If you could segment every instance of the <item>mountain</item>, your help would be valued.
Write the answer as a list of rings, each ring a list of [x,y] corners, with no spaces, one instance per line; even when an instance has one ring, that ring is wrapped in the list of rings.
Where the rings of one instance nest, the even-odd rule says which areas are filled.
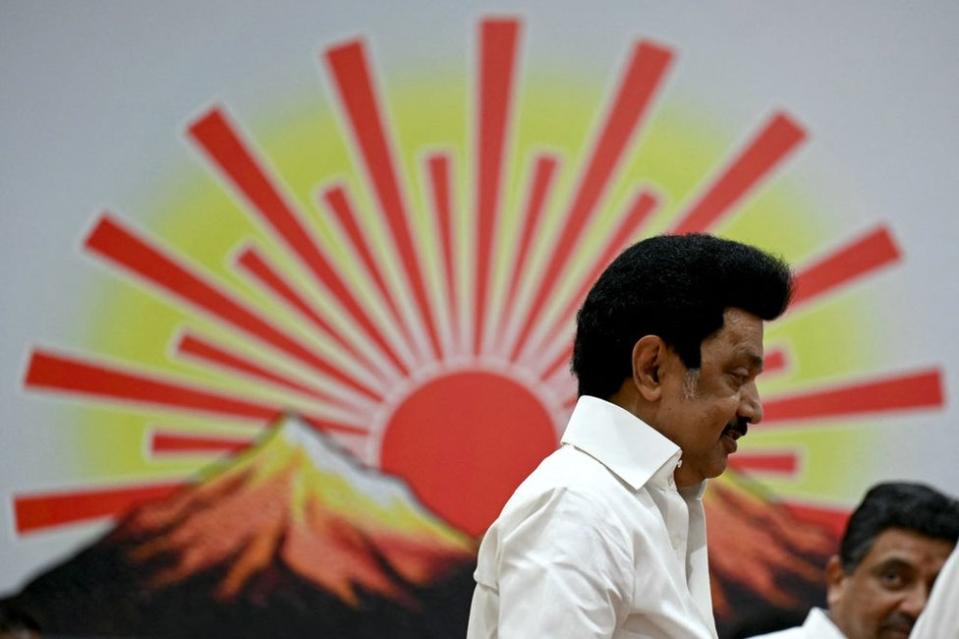
[[[163,500],[144,504],[124,517],[109,533],[71,558],[41,574],[14,596],[0,602],[0,616],[34,618],[47,636],[191,638],[329,637],[339,639],[443,639],[464,637],[473,586],[476,541],[443,522],[420,503],[402,480],[361,465],[348,453],[295,417],[284,417],[247,451],[206,468],[192,485]],[[838,544],[833,533],[796,517],[757,483],[732,471],[711,482],[705,497],[714,605],[721,638],[746,636],[800,622],[811,605],[822,604],[824,589],[823,565]]]
[[[401,480],[362,466],[330,440],[293,416],[283,418],[261,441],[237,457],[210,467],[197,482],[164,500],[139,506],[100,540],[33,580],[17,595],[0,603],[0,607],[26,614],[37,621],[45,633],[76,636],[175,637],[372,637],[419,638],[460,636],[466,626],[476,546],[474,540],[452,528],[422,506]]]
[[[748,637],[801,624],[811,606],[825,607],[825,566],[829,557],[838,551],[839,541],[834,531],[797,517],[757,482],[734,471],[728,471],[719,478],[712,480],[704,497],[704,504],[707,514],[707,530],[713,603],[719,636],[729,638]]]

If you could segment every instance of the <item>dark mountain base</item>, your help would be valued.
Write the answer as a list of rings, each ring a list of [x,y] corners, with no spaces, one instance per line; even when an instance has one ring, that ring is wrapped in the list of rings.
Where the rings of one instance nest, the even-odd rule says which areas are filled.
[[[16,596],[0,601],[0,608],[35,619],[45,635],[84,637],[217,638],[276,638],[325,637],[341,639],[443,639],[464,636],[473,587],[472,564],[458,566],[443,577],[423,588],[406,587],[407,604],[358,591],[359,601],[355,607],[309,584],[279,564],[254,578],[241,593],[226,602],[211,596],[224,576],[221,569],[198,574],[165,588],[152,589],[143,577],[154,573],[153,566],[133,566],[126,560],[122,548],[99,543],[32,581]]]

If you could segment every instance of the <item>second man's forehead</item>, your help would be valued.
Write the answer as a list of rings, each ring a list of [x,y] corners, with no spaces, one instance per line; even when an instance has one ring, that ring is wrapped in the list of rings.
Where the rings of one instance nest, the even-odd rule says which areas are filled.
[[[871,563],[877,563],[895,560],[909,563],[913,563],[927,557],[946,557],[955,549],[955,544],[946,539],[930,536],[914,530],[896,527],[884,529],[874,540],[871,547],[864,557],[869,559]]]

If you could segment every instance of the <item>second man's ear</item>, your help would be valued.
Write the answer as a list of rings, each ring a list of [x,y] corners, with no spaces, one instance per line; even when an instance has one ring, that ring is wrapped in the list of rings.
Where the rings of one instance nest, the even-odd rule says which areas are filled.
[[[657,335],[646,335],[639,339],[634,345],[632,352],[632,372],[633,382],[637,390],[644,399],[651,402],[656,401],[660,398],[662,391],[662,383],[668,348],[664,341]]]
[[[844,591],[847,577],[842,567],[840,558],[834,554],[828,561],[826,567],[827,597],[827,602],[830,607],[834,607],[842,598]]]

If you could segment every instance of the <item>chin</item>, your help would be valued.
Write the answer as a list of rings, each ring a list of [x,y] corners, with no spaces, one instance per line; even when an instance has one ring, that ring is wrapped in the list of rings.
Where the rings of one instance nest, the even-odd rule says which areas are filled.
[[[728,465],[725,456],[722,461],[711,465],[704,474],[706,478],[710,479],[718,477],[726,471]]]

